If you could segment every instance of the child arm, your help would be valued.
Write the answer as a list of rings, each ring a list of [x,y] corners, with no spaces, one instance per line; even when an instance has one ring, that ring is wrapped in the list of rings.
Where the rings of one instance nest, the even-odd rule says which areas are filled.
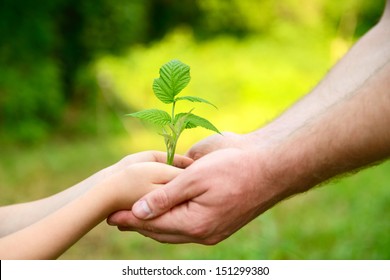
[[[102,170],[101,170],[88,178],[77,184],[51,196],[32,201],[19,203],[0,207],[0,219],[1,223],[0,230],[0,237],[1,237],[11,234],[36,222],[42,219],[88,191],[93,186],[98,182],[103,180],[115,172],[116,164]]]
[[[166,160],[166,153],[155,151],[147,151],[129,155],[125,157],[116,163],[108,167],[97,172],[88,178],[69,188],[48,197],[33,201],[4,206],[0,207],[0,238],[22,229],[42,219],[72,201],[86,192],[94,186],[122,169],[135,163],[144,162],[160,162],[164,163]],[[175,165],[179,167],[187,167],[192,161],[191,159],[178,155],[175,158]]]
[[[110,213],[123,209],[131,209],[133,203],[140,197],[149,191],[159,186],[168,182],[181,172],[180,169],[163,164],[154,162],[148,162],[131,165],[114,174],[105,180],[61,208],[35,223],[12,234],[6,236],[0,239],[0,259],[53,259],[58,257],[89,231],[107,217]]]

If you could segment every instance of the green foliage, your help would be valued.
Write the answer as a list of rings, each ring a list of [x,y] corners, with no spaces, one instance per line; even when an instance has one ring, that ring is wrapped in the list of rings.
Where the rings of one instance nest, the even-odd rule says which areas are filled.
[[[111,54],[119,55],[128,50],[134,52],[134,44],[141,48],[153,45],[160,39],[180,28],[186,29],[198,39],[211,39],[212,46],[219,34],[227,35],[231,38],[257,36],[265,40],[271,38],[284,40],[286,36],[293,37],[295,41],[301,41],[304,48],[305,42],[313,37],[320,41],[323,36],[336,36],[349,40],[364,33],[378,21],[385,1],[348,0],[344,1],[310,0],[288,0],[284,1],[266,0],[172,0],[168,1],[152,0],[148,1],[138,0],[87,0],[83,1],[69,0],[40,0],[38,6],[35,1],[15,0],[1,0],[0,5],[0,105],[1,139],[7,138],[22,142],[38,142],[60,127],[76,126],[83,129],[87,126],[97,126],[98,119],[93,120],[98,102],[98,88],[94,74],[91,68],[97,58]],[[231,53],[225,53],[224,58],[235,55]],[[302,31],[296,37],[295,29]],[[228,82],[224,87],[228,87],[234,82]],[[159,53],[160,60],[166,54]],[[222,53],[224,46],[220,45]],[[77,128],[72,131],[77,134]]]
[[[359,36],[363,34],[377,22],[383,10],[385,0],[374,1],[358,0],[333,1],[321,0],[287,0],[283,1],[267,0],[197,0],[201,19],[198,23],[196,30],[201,36],[207,37],[223,33],[238,36],[245,36],[249,34],[261,34],[267,36],[272,35],[276,27],[280,25],[292,25],[299,28],[308,28],[317,30],[330,32],[339,26],[340,22],[344,20],[351,21],[348,23],[354,25],[352,32]]]
[[[58,72],[51,62],[46,59],[42,59],[39,65],[31,65],[31,67],[21,64],[14,63],[9,69],[5,69],[0,76],[0,134],[2,134],[2,141],[9,142],[15,139],[19,139],[25,143],[35,143],[44,140],[48,135],[51,126],[57,123],[61,117],[61,113],[63,109],[63,99],[60,93],[60,85],[58,81]]]
[[[128,115],[134,117],[144,120],[145,120],[151,123],[159,126],[163,126],[171,122],[171,117],[167,112],[157,109],[146,109],[148,110],[144,110],[130,114]]]
[[[205,103],[216,107],[205,99],[193,96],[175,97],[190,83],[190,67],[178,60],[172,60],[160,67],[160,77],[155,79],[153,83],[153,90],[156,97],[165,104],[172,104],[172,114],[170,115],[164,111],[156,109],[150,109],[128,114],[130,116],[138,118],[149,122],[162,128],[162,132],[161,134],[164,138],[167,151],[167,163],[172,165],[175,152],[178,140],[182,132],[186,129],[201,127],[220,133],[216,127],[207,120],[199,116],[192,114],[192,110],[186,113],[175,114],[175,106],[178,101],[185,101]]]
[[[175,96],[183,90],[187,86],[190,81],[190,67],[184,64],[177,60],[173,60],[163,65],[160,69],[160,77],[155,79],[153,83],[153,90],[157,98],[166,104],[175,103]]]
[[[218,37],[208,41],[197,42],[188,30],[178,30],[163,40],[146,47],[136,47],[125,56],[118,57],[108,56],[101,59],[97,65],[97,73],[103,77],[111,87],[110,91],[116,94],[133,112],[146,108],[159,108],[161,101],[149,93],[150,89],[149,81],[155,78],[155,62],[163,64],[174,56],[180,57],[191,66],[191,86],[186,88],[182,93],[176,96],[176,100],[187,99],[189,102],[179,102],[178,109],[188,111],[192,104],[187,96],[201,95],[212,101],[227,114],[212,116],[213,112],[206,106],[198,106],[194,113],[211,120],[221,130],[233,131],[245,133],[257,128],[274,117],[312,88],[327,71],[333,62],[328,55],[332,39],[328,37],[317,38],[310,35],[306,32],[290,28],[286,30],[287,35],[280,30],[278,40],[256,36],[239,39],[228,37]],[[205,131],[197,130],[190,135],[183,135],[182,141],[186,141],[187,147],[191,144],[189,138],[195,141],[205,137]],[[295,37],[306,36],[306,41],[296,41]],[[125,118],[124,125],[130,125]],[[130,133],[137,127],[132,126]]]
[[[0,5],[0,73],[0,142],[37,143],[47,138],[49,134],[58,131],[58,127],[71,126],[77,123],[83,123],[78,127],[83,128],[96,111],[97,95],[97,86],[89,65],[97,56],[107,52],[118,53],[133,43],[141,41],[147,28],[145,16],[146,6],[142,0],[127,1],[89,0],[84,1],[66,0],[43,0],[37,5],[34,1],[14,0],[1,0]],[[70,121],[64,125],[59,124]]]

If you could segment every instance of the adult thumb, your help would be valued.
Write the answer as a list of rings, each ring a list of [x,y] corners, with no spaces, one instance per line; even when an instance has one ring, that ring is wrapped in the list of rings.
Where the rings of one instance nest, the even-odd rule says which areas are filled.
[[[146,220],[147,219],[151,219],[161,215],[173,208],[173,207],[191,199],[201,194],[202,191],[192,186],[186,178],[191,175],[184,172],[170,182],[154,190],[147,194],[135,203],[132,208],[132,212],[137,218]]]

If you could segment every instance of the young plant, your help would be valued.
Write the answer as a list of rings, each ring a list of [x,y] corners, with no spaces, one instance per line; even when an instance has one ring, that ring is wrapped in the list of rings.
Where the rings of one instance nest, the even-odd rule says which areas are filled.
[[[178,140],[182,132],[186,129],[201,127],[220,133],[218,129],[209,121],[192,113],[193,109],[188,112],[180,113],[175,112],[177,102],[182,101],[205,103],[215,107],[212,103],[202,98],[193,96],[186,96],[176,97],[190,82],[190,67],[178,60],[172,60],[162,66],[159,71],[160,77],[155,79],[153,83],[153,90],[156,97],[165,104],[172,104],[170,113],[157,109],[148,109],[129,114],[127,116],[135,117],[153,124],[162,129],[160,134],[164,137],[167,153],[167,164],[172,165],[175,152]]]

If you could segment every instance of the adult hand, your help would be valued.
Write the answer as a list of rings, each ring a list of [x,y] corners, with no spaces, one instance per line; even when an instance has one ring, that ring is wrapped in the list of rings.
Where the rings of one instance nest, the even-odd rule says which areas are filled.
[[[121,211],[114,214],[108,219],[109,224],[118,226],[119,230],[133,230],[161,242],[176,243],[188,243],[192,242],[210,245],[222,241],[276,202],[273,190],[268,188],[267,169],[262,167],[257,154],[250,150],[231,148],[225,148],[210,153],[196,161],[181,174],[168,184],[148,194],[133,206],[132,212],[128,211]],[[197,149],[192,149],[190,153],[202,155],[207,151],[225,145],[218,141],[218,137],[213,137],[198,145]],[[236,140],[235,136],[231,135]]]

